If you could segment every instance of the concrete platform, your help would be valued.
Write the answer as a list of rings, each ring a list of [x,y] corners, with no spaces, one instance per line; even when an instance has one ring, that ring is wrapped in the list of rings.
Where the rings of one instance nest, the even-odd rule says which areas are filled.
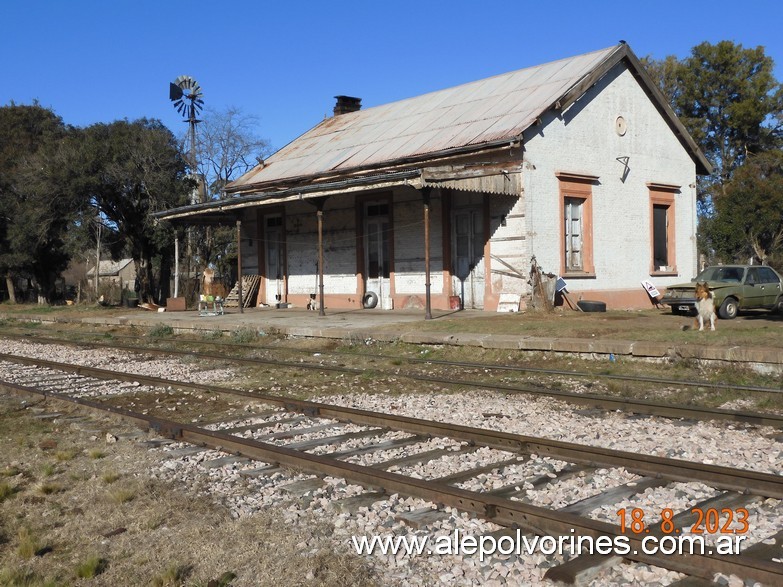
[[[419,327],[424,323],[424,310],[328,310],[324,317],[317,312],[296,308],[279,309],[270,308],[246,308],[242,314],[237,308],[229,308],[223,316],[200,316],[196,310],[178,312],[158,312],[135,309],[119,315],[104,316],[8,315],[8,319],[52,323],[78,323],[108,326],[131,326],[146,328],[168,325],[178,332],[215,332],[229,333],[242,329],[250,329],[261,335],[268,334],[335,339],[347,342],[378,341],[387,342],[398,341],[415,344],[433,344],[543,352],[552,352],[598,356],[612,355],[647,359],[682,358],[712,361],[722,361],[757,365],[764,370],[783,373],[783,350],[776,348],[737,346],[678,345],[674,343],[630,340],[551,337],[499,334],[479,334],[471,332],[470,319],[487,315],[481,310],[434,311],[426,332]],[[441,332],[430,330],[443,317],[464,321],[464,328],[457,332]]]

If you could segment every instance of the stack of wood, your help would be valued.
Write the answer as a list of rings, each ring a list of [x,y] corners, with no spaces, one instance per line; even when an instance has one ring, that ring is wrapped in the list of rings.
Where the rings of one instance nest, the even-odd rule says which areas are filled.
[[[531,308],[538,310],[552,311],[554,308],[554,300],[556,276],[550,273],[544,273],[536,261],[535,256],[533,256],[531,262],[530,278],[529,282],[531,286]]]
[[[257,295],[260,282],[261,276],[257,275],[242,275],[242,297],[243,307],[251,307]],[[239,307],[239,282],[237,282],[229,293],[224,302],[224,307]]]

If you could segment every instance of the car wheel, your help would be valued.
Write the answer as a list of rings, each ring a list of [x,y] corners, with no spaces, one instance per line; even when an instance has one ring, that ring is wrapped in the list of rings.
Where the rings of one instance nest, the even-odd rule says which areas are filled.
[[[738,313],[739,308],[737,300],[731,297],[727,297],[723,302],[720,307],[718,311],[720,318],[725,319],[732,319],[736,317]]]
[[[780,314],[783,314],[783,295],[781,295],[777,300],[775,304],[772,309],[772,312]]]

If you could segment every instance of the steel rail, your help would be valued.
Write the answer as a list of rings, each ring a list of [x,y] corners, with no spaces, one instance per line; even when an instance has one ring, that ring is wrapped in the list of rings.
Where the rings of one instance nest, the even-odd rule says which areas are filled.
[[[661,417],[703,420],[707,419],[726,420],[750,424],[783,428],[783,415],[776,414],[673,404],[658,401],[623,398],[600,394],[576,393],[531,386],[523,386],[467,380],[456,380],[452,378],[402,373],[394,373],[395,377],[403,377],[416,381],[450,386],[465,385],[509,393],[525,393],[555,398],[568,402],[612,410],[618,409],[635,413]],[[187,350],[153,348],[95,342],[72,344],[126,351],[183,356],[220,362],[229,362],[256,366],[260,364],[308,370],[340,372],[358,375],[366,373],[366,369],[275,360],[255,357],[227,357],[218,354]],[[28,337],[27,340],[51,342],[48,338]]]
[[[723,489],[783,499],[783,476],[742,469],[737,469],[597,447],[441,422],[339,406],[205,384],[184,382],[149,376],[24,357],[0,354],[0,359],[30,365],[39,365],[53,369],[107,380],[134,381],[160,387],[172,387],[239,396],[278,406],[286,410],[315,417],[330,418],[347,423],[383,427],[419,435],[440,436],[514,453],[531,453],[591,466],[621,467],[636,474],[683,482],[699,481]]]
[[[783,579],[783,569],[780,564],[744,555],[686,554],[673,554],[657,556],[643,554],[643,536],[620,533],[618,526],[569,513],[560,512],[482,493],[473,492],[434,481],[412,478],[400,474],[363,466],[236,436],[217,431],[207,430],[191,424],[167,420],[58,393],[45,392],[17,384],[3,383],[2,387],[13,392],[39,395],[121,417],[172,439],[221,450],[272,464],[283,465],[315,474],[339,477],[366,487],[381,488],[388,492],[417,497],[472,513],[504,526],[532,531],[540,535],[609,537],[613,540],[623,536],[632,550],[623,558],[663,567],[697,577],[712,579],[715,573],[731,574],[772,585],[780,584]]]
[[[765,393],[783,394],[783,388],[713,382],[701,380],[686,380],[637,375],[630,375],[599,373],[514,365],[502,365],[455,361],[394,355],[386,358],[393,360],[399,360],[411,363],[426,364],[506,371],[535,373],[549,375],[587,377],[623,381],[652,383],[660,385],[679,385],[687,387],[707,387],[716,389]],[[313,350],[274,347],[263,345],[250,345],[220,341],[210,341],[209,345],[278,352],[283,351],[297,353],[311,354]],[[8,334],[3,335],[14,338],[73,344],[102,344],[97,342],[77,342],[23,334]],[[320,354],[366,358],[366,355],[344,351],[322,350]],[[139,336],[125,335],[113,335],[117,338],[136,340],[143,339]],[[176,341],[177,344],[204,344],[197,341]],[[149,348],[130,346],[126,348]]]

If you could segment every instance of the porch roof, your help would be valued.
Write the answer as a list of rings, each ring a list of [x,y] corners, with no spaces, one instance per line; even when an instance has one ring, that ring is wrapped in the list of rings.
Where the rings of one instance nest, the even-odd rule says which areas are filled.
[[[480,191],[488,193],[518,195],[522,189],[521,170],[518,165],[484,164],[458,164],[437,166],[356,177],[337,181],[325,182],[231,198],[186,206],[153,214],[154,217],[183,224],[222,225],[230,224],[239,219],[244,208],[273,205],[300,200],[315,201],[319,198],[371,190],[381,190],[404,186],[420,189],[424,187],[443,187],[460,190]]]

